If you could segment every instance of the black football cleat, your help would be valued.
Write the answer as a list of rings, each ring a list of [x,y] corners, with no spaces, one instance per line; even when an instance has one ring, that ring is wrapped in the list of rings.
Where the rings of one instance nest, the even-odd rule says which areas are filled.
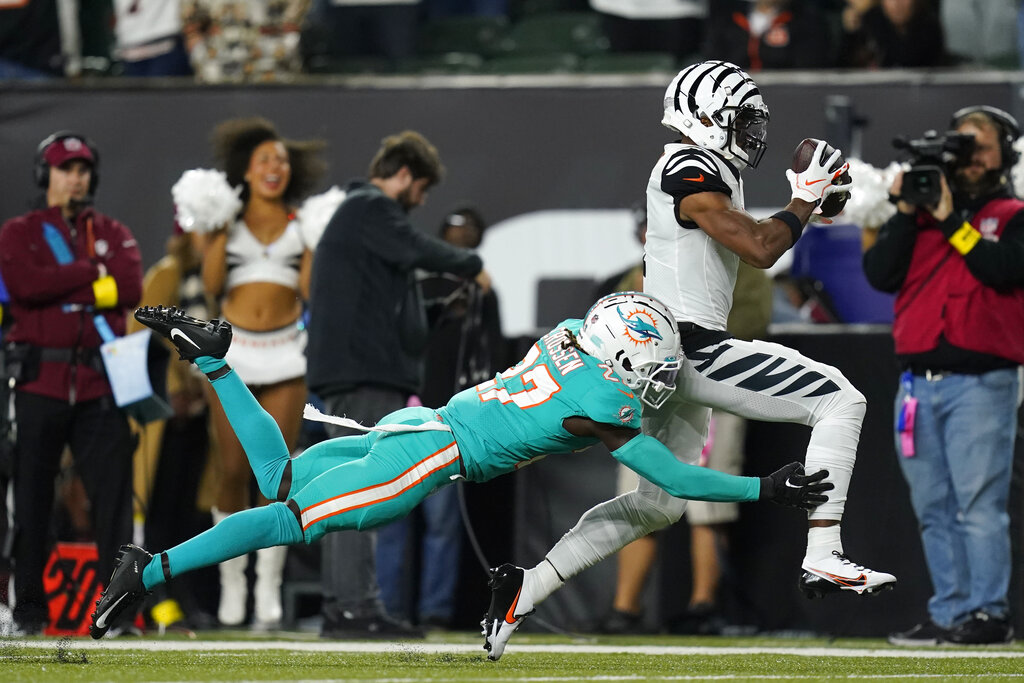
[[[134,616],[147,593],[142,580],[142,572],[152,559],[152,555],[138,546],[128,544],[121,546],[115,566],[107,586],[96,603],[96,609],[91,616],[90,635],[95,639],[101,639],[112,626],[116,626],[125,615]]]
[[[488,612],[481,624],[485,638],[484,649],[488,651],[488,660],[497,661],[502,655],[508,640],[521,624],[524,619],[535,612],[532,598],[524,593],[524,568],[507,563],[495,569],[491,569],[490,587],[493,592]]]
[[[201,356],[224,358],[232,338],[232,328],[230,323],[216,319],[206,321],[186,315],[182,310],[175,307],[155,306],[136,309],[134,316],[141,323],[172,342],[179,353],[180,359],[191,362]]]
[[[849,591],[859,594],[872,594],[891,589],[895,586],[896,578],[890,574],[873,570],[852,561],[845,555],[834,550],[829,558],[813,562],[805,560],[802,566],[803,573],[797,585],[806,598],[812,599],[821,598],[828,594]]]

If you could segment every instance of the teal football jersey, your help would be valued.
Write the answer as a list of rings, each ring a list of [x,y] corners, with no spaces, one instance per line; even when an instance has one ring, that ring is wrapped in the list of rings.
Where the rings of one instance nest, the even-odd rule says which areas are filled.
[[[549,453],[580,450],[598,443],[596,437],[575,437],[561,426],[565,418],[578,415],[598,422],[640,429],[642,404],[610,368],[572,345],[568,330],[575,334],[582,324],[582,320],[567,320],[537,341],[519,364],[497,375],[494,379],[458,393],[438,412],[451,427],[462,456],[468,480],[485,481],[518,468]]]

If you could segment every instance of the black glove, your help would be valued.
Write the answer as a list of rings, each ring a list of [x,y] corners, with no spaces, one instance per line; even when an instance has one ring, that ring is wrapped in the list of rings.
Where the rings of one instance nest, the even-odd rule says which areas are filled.
[[[760,479],[761,484],[759,500],[770,500],[781,505],[811,510],[829,499],[823,492],[834,489],[833,483],[821,483],[830,473],[823,469],[812,475],[805,475],[803,465],[798,462],[793,462],[766,477]]]

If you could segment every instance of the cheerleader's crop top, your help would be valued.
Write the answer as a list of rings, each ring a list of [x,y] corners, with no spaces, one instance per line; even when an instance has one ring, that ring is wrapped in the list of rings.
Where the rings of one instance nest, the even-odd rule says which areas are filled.
[[[256,282],[269,282],[296,289],[299,285],[299,273],[302,257],[305,247],[298,224],[295,220],[290,221],[281,236],[269,244],[264,244],[254,237],[243,220],[237,220],[230,230],[226,247],[227,276],[225,286],[227,291],[239,285]]]

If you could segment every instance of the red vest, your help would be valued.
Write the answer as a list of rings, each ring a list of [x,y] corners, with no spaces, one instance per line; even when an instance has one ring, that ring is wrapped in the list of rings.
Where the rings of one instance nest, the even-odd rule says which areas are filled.
[[[896,299],[893,331],[896,354],[907,355],[927,352],[936,348],[941,334],[953,346],[1012,360],[1024,365],[1024,289],[1016,287],[1007,291],[998,291],[981,283],[970,273],[964,259],[949,243],[929,214],[921,212],[917,216],[918,233],[907,275]],[[976,214],[971,223],[987,239],[998,239],[1010,218],[1024,208],[1024,202],[1014,199],[997,199],[989,202]]]

